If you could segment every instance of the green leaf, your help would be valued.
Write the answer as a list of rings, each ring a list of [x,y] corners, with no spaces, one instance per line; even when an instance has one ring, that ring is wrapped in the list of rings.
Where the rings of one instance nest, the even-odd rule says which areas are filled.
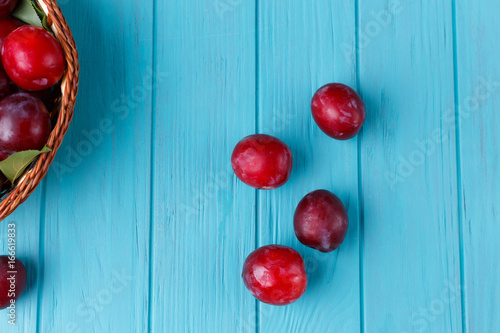
[[[43,153],[51,151],[52,150],[45,146],[41,151],[33,150],[18,152],[13,154],[3,161],[0,162],[0,170],[12,183],[23,174],[26,169],[36,157]]]
[[[12,16],[30,25],[36,26],[50,30],[47,24],[47,19],[45,13],[41,10],[39,8],[32,0],[19,0],[17,7],[11,15]]]

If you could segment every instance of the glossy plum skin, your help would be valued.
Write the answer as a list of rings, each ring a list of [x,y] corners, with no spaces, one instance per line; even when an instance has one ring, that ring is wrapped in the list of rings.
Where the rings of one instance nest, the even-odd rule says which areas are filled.
[[[66,67],[64,55],[61,47],[56,39],[44,29],[32,26],[24,26],[17,29],[7,36],[4,42],[2,53],[2,61],[6,72],[12,81],[21,88],[32,91],[44,90],[56,84],[62,77]]]
[[[42,150],[47,141],[51,131],[51,124],[49,114],[43,103],[37,98],[25,93],[18,93],[9,96],[0,101],[0,160],[4,159],[12,153],[27,150]]]
[[[0,309],[5,309],[11,304],[10,299],[18,299],[25,289],[27,281],[27,273],[26,269],[24,265],[20,260],[16,260],[13,268],[9,266],[9,261],[8,256],[0,256]],[[14,284],[15,288],[11,289],[11,281],[7,280],[13,275],[15,276],[15,282]],[[15,298],[14,295],[8,295],[14,290]],[[14,271],[18,273],[13,274],[7,272]]]
[[[240,141],[233,150],[231,161],[232,167],[237,177],[246,184],[257,189],[269,190],[278,188],[286,183],[290,177],[293,164],[293,157],[290,148],[282,141],[272,136],[261,134],[255,134],[247,137]]]
[[[18,0],[0,0],[0,17],[3,18],[11,14],[12,12],[15,8],[17,4]]]
[[[312,99],[311,105],[312,115],[316,123],[324,133],[333,138],[339,140],[347,140],[356,136],[360,130],[366,118],[366,108],[364,103],[358,94],[352,89],[344,84],[336,83],[331,83],[320,88],[315,94]]]
[[[2,48],[4,41],[11,32],[20,27],[24,25],[25,24],[21,21],[17,19],[10,17],[6,17],[8,18],[1,18],[0,21],[0,52]]]
[[[348,216],[346,208],[338,197],[329,191],[323,190],[317,190],[308,194],[301,200],[296,209],[294,217],[294,228],[296,236],[301,243],[307,246],[318,250],[322,252],[331,252],[338,248],[344,240],[348,230]]]
[[[24,25],[23,22],[14,18],[9,17],[0,19],[0,51],[1,51],[5,38],[13,31],[18,28]],[[0,68],[0,100],[12,93],[16,91],[12,91],[13,82],[9,78],[5,72],[2,65]]]
[[[252,295],[262,302],[273,305],[288,305],[298,300],[304,293],[307,287],[307,279],[304,261],[298,252],[291,248],[279,245],[268,245],[260,248],[251,253],[245,260],[243,270],[242,277],[245,285]]]

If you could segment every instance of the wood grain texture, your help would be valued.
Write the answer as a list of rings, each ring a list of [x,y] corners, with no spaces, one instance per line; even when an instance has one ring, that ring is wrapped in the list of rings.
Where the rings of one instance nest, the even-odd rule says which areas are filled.
[[[498,222],[500,138],[497,133],[500,80],[496,35],[500,6],[495,0],[438,2],[382,0],[315,1],[159,0],[59,1],[73,31],[81,55],[82,77],[75,119],[44,184],[0,228],[0,250],[7,251],[7,223],[17,221],[18,257],[28,265],[29,279],[28,291],[17,303],[18,324],[15,328],[0,320],[0,332],[243,332],[248,333],[291,332],[500,332],[498,297],[500,226]],[[257,247],[273,243],[295,247],[304,257],[309,280],[308,292],[295,305],[274,307],[257,302],[244,287],[240,276],[244,258]],[[230,155],[238,140],[257,132],[277,136],[290,146],[295,157],[292,177],[286,185],[274,191],[255,191],[238,180],[230,168]],[[307,193],[321,187],[336,193],[348,207],[350,223],[347,239],[338,251],[323,255],[298,243],[293,231],[293,213],[298,202]],[[368,118],[359,138],[343,142],[330,139],[312,121],[309,99],[320,86],[333,81],[345,83],[359,91],[367,106]]]
[[[261,304],[258,326],[261,332],[315,332],[327,330],[333,332],[356,332],[360,330],[359,277],[359,239],[357,163],[357,139],[341,142],[333,140],[320,131],[313,121],[310,110],[311,97],[318,88],[335,80],[355,87],[355,58],[334,46],[339,44],[355,47],[355,10],[354,1],[333,2],[329,1],[304,2],[300,1],[259,1],[258,98],[258,132],[279,137],[289,145],[294,155],[294,167],[291,179],[285,186],[276,190],[259,192],[258,229],[259,246],[270,244],[282,244],[296,248],[304,258],[308,275],[308,291],[296,304],[285,307],[277,307]],[[337,194],[347,207],[350,221],[349,230],[346,241],[340,250],[329,254],[322,254],[299,243],[295,236],[293,228],[293,215],[297,204],[307,193],[317,189],[327,189]]]
[[[89,1],[71,1],[62,8],[73,30],[80,51],[82,74],[79,99],[71,131],[67,136],[47,179],[47,190],[41,251],[44,257],[43,272],[44,284],[40,292],[38,331],[67,332],[122,332],[147,330],[148,316],[150,177],[151,72],[152,44],[152,5],[141,1]]]
[[[457,110],[460,116],[457,121],[460,162],[460,185],[459,199],[461,211],[463,243],[463,268],[465,328],[467,332],[500,332],[500,307],[497,301],[500,294],[498,282],[500,274],[500,253],[499,249],[500,231],[500,168],[500,136],[498,132],[500,125],[499,109],[500,103],[500,66],[498,62],[498,15],[500,8],[498,1],[483,1],[480,5],[465,1],[457,1],[456,11],[457,81]]]
[[[359,72],[362,95],[367,105],[368,115],[362,138],[362,177],[364,220],[363,275],[365,313],[363,320],[365,332],[424,332],[460,332],[462,327],[460,289],[459,223],[457,213],[457,185],[454,116],[454,92],[452,8],[450,2],[433,3],[429,2],[367,1],[359,0]],[[450,121],[446,121],[444,117],[448,109],[452,109]]]
[[[2,310],[0,313],[3,320],[0,320],[0,331],[8,333],[13,332],[36,332],[38,309],[37,303],[38,303],[37,295],[39,286],[43,285],[43,276],[40,275],[43,258],[39,256],[39,248],[40,226],[41,222],[40,213],[41,204],[44,202],[45,182],[44,180],[40,185],[38,190],[30,197],[29,204],[22,206],[23,208],[17,210],[0,224],[0,249],[2,255],[6,255],[9,251],[8,246],[8,232],[9,224],[14,223],[16,231],[16,257],[23,262],[26,268],[28,275],[27,287],[25,293],[16,303],[16,326],[8,325],[7,310]],[[28,207],[32,209],[23,209]]]
[[[255,332],[255,301],[244,288],[240,275],[245,256],[255,247],[255,192],[236,179],[231,169],[230,160],[232,149],[241,138],[255,131],[255,5],[251,2],[232,2],[207,0],[196,3],[185,1],[158,1],[156,11],[156,46],[157,73],[165,78],[157,86],[155,102],[154,153],[154,208],[152,306],[151,321],[154,332]]]

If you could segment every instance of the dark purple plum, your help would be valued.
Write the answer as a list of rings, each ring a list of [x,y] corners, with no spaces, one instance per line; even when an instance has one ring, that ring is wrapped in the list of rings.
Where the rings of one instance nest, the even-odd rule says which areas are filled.
[[[308,194],[301,200],[296,209],[294,217],[294,228],[296,236],[301,243],[307,246],[318,250],[322,252],[331,252],[338,248],[344,240],[348,229],[348,215],[346,209],[341,201],[337,196],[330,192],[325,190],[317,190]]]

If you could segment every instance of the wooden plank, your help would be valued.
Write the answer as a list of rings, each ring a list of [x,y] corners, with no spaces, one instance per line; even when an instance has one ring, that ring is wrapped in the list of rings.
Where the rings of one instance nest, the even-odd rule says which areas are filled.
[[[359,0],[359,17],[358,36],[361,92],[368,108],[368,117],[364,127],[362,143],[362,184],[364,200],[364,235],[363,258],[364,308],[363,324],[366,332],[460,332],[462,327],[460,293],[460,265],[457,206],[455,130],[452,121],[445,121],[445,116],[453,118],[454,92],[452,10],[450,2],[390,1],[383,0],[373,1]]]
[[[290,181],[284,187],[271,191],[260,191],[258,216],[259,226],[259,246],[275,243],[290,246],[298,250],[304,258],[308,275],[308,288],[303,298],[289,306],[281,307],[259,304],[259,332],[356,332],[360,330],[359,249],[359,239],[357,139],[341,142],[327,137],[316,125],[311,117],[310,102],[315,91],[328,82],[340,82],[356,87],[355,30],[355,1],[308,1],[259,1],[258,95],[259,132],[273,135],[283,140],[291,147],[294,157],[294,167]],[[350,222],[348,235],[340,249],[330,254],[323,254],[300,244],[295,236],[293,228],[293,214],[300,199],[309,192],[320,188],[327,189],[337,194],[345,204],[349,213]]]
[[[156,35],[158,72],[166,77],[156,90],[154,156],[154,215],[152,285],[152,329],[156,332],[255,332],[255,301],[249,297],[240,277],[245,256],[253,249],[255,242],[255,191],[238,181],[231,170],[230,159],[232,149],[241,138],[255,131],[255,4],[251,2],[218,0],[214,1],[158,1],[156,11],[157,30]]]
[[[81,57],[81,72],[80,91],[73,123],[47,179],[47,193],[43,236],[43,287],[40,292],[38,332],[147,332],[148,315],[149,241],[151,104],[152,88],[152,2],[126,0],[98,1],[71,1],[62,7],[74,34]]]
[[[500,7],[499,1],[487,0],[479,5],[471,1],[456,1],[457,91],[457,109],[460,115],[457,121],[459,131],[460,181],[459,203],[460,203],[463,258],[463,264],[465,332],[500,332],[500,307],[497,301],[500,297],[500,288],[498,284],[500,273],[500,253],[497,242],[500,238],[500,214],[499,210],[500,194],[500,155],[499,151],[500,139],[498,132],[500,121],[498,111],[500,103],[500,66],[498,62],[498,14]]]
[[[469,1],[441,3],[399,2],[394,0],[251,2],[218,0],[202,2],[157,1],[153,17],[154,1],[60,2],[77,40],[82,60],[82,82],[74,123],[44,184],[0,228],[0,247],[6,252],[7,222],[17,221],[18,257],[28,265],[29,289],[18,302],[16,328],[0,320],[1,332],[148,332],[427,332],[500,332],[497,277],[500,272],[497,239],[500,235],[497,221],[499,146],[497,107],[500,83],[495,39],[496,17],[500,4],[489,0],[479,6]],[[246,290],[240,278],[243,260],[255,247],[272,243],[294,246],[305,257],[310,286],[302,299],[289,307],[274,307],[258,303]],[[229,163],[232,148],[242,137],[257,132],[275,135],[290,145],[296,161],[290,182],[278,190],[256,192],[235,178]],[[334,253],[324,255],[300,245],[293,232],[292,219],[296,204],[309,191],[322,187],[337,193],[348,207],[351,224],[345,244]],[[310,115],[309,100],[318,87],[334,80],[359,89],[368,107],[368,118],[360,138],[344,142],[332,141],[317,128]]]
[[[15,212],[0,223],[0,245],[1,255],[7,255],[9,251],[8,246],[9,233],[8,229],[12,227],[11,224],[15,224],[16,258],[20,260],[26,267],[28,275],[27,287],[21,297],[15,302],[15,327],[7,322],[12,318],[6,317],[10,310],[2,310],[2,320],[0,320],[0,331],[8,333],[11,332],[35,332],[37,319],[37,300],[38,288],[44,278],[40,275],[39,240],[41,219],[40,218],[41,207],[44,202],[44,186],[43,181],[37,189],[24,204],[20,205]]]

